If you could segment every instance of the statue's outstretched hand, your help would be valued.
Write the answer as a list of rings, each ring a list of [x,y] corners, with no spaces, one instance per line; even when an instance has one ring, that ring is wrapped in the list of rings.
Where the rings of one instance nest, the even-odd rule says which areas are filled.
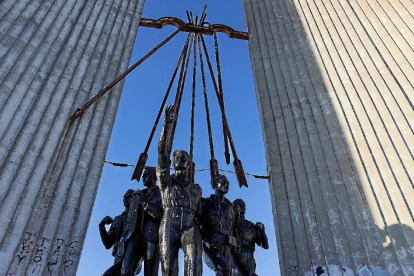
[[[169,124],[175,121],[176,117],[175,112],[175,107],[172,105],[170,105],[166,107],[165,112],[165,116],[164,118],[165,122]]]

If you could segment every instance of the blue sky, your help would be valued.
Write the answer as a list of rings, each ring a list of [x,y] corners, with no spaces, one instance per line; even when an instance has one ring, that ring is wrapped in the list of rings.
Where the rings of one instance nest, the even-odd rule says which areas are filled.
[[[113,162],[135,164],[140,154],[144,149],[159,108],[187,34],[182,32],[130,74],[126,79],[106,159]],[[239,157],[243,164],[245,172],[262,175],[266,175],[266,168],[264,148],[251,68],[247,41],[231,39],[221,32],[218,36],[219,42],[226,112]],[[129,181],[134,168],[118,168],[105,163],[100,185],[85,242],[77,276],[101,275],[113,262],[111,251],[104,248],[99,236],[98,225],[101,219],[107,215],[114,217],[123,211],[122,197],[127,189],[143,189],[143,184]],[[280,275],[278,265],[275,237],[268,182],[248,176],[249,188],[239,188],[234,174],[225,173],[230,182],[230,190],[227,197],[231,200],[241,198],[246,202],[247,208],[246,218],[254,222],[260,221],[265,224],[270,246],[269,250],[256,247],[257,274],[261,276],[271,276]],[[173,1],[161,0],[153,1],[147,0],[141,17],[156,19],[165,16],[173,16],[186,20],[185,10],[192,10],[194,15],[200,15],[205,3],[208,4],[206,21],[212,24],[217,23],[229,25],[235,29],[244,31],[245,27],[241,1],[228,0],[222,1],[216,0],[212,1],[184,0]],[[200,73],[198,68],[194,159],[197,169],[208,168],[210,158]],[[216,158],[221,169],[234,171],[233,165],[225,165],[220,111],[211,81],[207,74],[208,91]],[[189,149],[191,98],[191,73],[190,66],[182,103],[173,149]],[[161,30],[146,28],[139,29],[130,64],[135,62],[171,33],[175,31],[175,27],[167,26]],[[208,197],[213,191],[210,185],[210,172],[196,172],[196,183],[201,185],[204,197]],[[161,126],[159,126],[152,142],[147,165],[156,166],[157,146]],[[213,37],[205,36],[214,67],[214,52]],[[214,276],[213,272],[205,265],[203,275]],[[167,104],[173,104],[175,91],[174,87]],[[181,268],[179,276],[183,273]]]

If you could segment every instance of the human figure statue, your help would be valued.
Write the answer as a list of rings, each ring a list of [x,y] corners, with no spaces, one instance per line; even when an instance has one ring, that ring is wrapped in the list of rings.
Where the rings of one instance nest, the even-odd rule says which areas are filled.
[[[201,210],[201,199],[202,191],[200,186],[188,180],[188,171],[191,160],[187,152],[183,150],[176,150],[173,154],[173,166],[175,170],[174,174],[170,176],[170,155],[171,151],[170,138],[172,126],[175,119],[173,106],[168,106],[165,111],[164,123],[158,146],[158,157],[157,176],[159,181],[164,211],[160,227],[160,250],[162,270],[162,276],[172,276],[178,274],[178,254],[180,247],[184,253],[184,276],[202,276],[202,241],[199,229],[195,222],[195,217]]]
[[[250,221],[245,219],[246,206],[245,202],[241,199],[236,199],[233,203],[233,208],[235,212],[236,216],[235,226],[239,241],[239,247],[234,252],[234,256],[237,269],[235,275],[240,276],[257,276],[256,272],[256,263],[254,258],[255,244],[259,245],[265,249],[269,248],[267,236],[265,232],[265,228],[263,224],[259,222],[255,224]]]
[[[123,265],[121,271],[121,276],[132,276],[137,269],[141,261],[144,261],[144,276],[158,276],[159,259],[158,232],[163,211],[162,208],[161,196],[159,188],[156,184],[156,169],[153,167],[145,167],[142,177],[144,186],[148,187],[143,190],[136,190],[132,196],[128,216],[127,223],[121,238],[120,245],[118,249],[118,255],[124,255]]]
[[[203,211],[202,234],[204,243],[203,245],[205,256],[205,261],[207,265],[214,270],[217,276],[230,276],[234,265],[232,254],[232,248],[238,245],[234,232],[235,215],[232,203],[224,196],[228,193],[229,187],[229,182],[226,176],[218,174],[212,178],[212,184],[215,194],[213,194],[208,198],[202,200]]]
[[[123,203],[125,207],[125,211],[121,214],[113,219],[109,216],[104,217],[99,224],[99,230],[102,241],[106,249],[113,248],[112,253],[114,257],[114,265],[105,271],[103,275],[107,276],[112,275],[119,275],[121,270],[122,264],[122,260],[117,254],[118,243],[121,237],[123,230],[124,226],[126,222],[128,211],[130,204],[130,200],[135,190],[130,189],[123,195]],[[105,226],[111,224],[109,231],[107,233]]]

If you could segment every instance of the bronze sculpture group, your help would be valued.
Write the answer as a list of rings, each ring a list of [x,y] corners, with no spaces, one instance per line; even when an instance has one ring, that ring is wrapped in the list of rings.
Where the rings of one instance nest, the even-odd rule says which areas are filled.
[[[202,259],[218,276],[254,276],[256,267],[254,256],[255,244],[267,249],[268,243],[263,223],[255,224],[245,219],[246,206],[243,200],[239,199],[232,202],[225,197],[230,187],[226,176],[219,174],[215,175],[212,180],[212,187],[215,192],[208,198],[202,198],[202,188],[188,179],[188,174],[191,158],[185,150],[176,150],[173,154],[172,164],[176,173],[170,175],[170,133],[174,119],[174,108],[170,106],[165,110],[164,124],[158,146],[158,168],[146,167],[143,173],[143,183],[146,189],[133,191],[129,189],[124,197],[125,211],[113,220],[108,216],[103,219],[99,226],[101,237],[106,249],[113,247],[114,265],[105,272],[103,276],[116,275],[129,276],[139,273],[144,261],[144,276],[157,276],[160,261],[163,276],[178,276],[178,253],[181,248],[184,253],[184,276],[202,276]],[[111,224],[109,231],[105,229],[105,224]],[[155,183],[158,178],[159,186]]]

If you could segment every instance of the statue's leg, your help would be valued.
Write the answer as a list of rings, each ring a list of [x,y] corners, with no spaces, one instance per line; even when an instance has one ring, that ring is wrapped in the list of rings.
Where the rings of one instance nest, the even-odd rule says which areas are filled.
[[[257,275],[255,274],[256,268],[256,263],[254,257],[254,252],[252,251],[248,251],[246,252],[247,258],[247,262],[248,268],[251,273],[251,275]]]
[[[122,260],[112,266],[104,272],[103,276],[119,276],[121,275],[122,261]]]
[[[202,241],[201,236],[199,230],[197,226],[194,226],[182,233],[181,240],[182,248],[184,252],[184,276],[202,276]]]
[[[236,273],[237,271],[236,275],[239,276],[250,276],[252,272],[250,271],[249,266],[249,259],[248,252],[242,249],[234,256],[236,261],[236,268],[237,266]]]
[[[178,273],[178,261],[179,239],[179,233],[173,228],[171,224],[171,220],[163,220],[160,227],[160,255],[162,270],[162,276],[176,276]]]
[[[231,274],[231,265],[227,257],[223,256],[222,252],[226,250],[227,249],[223,249],[221,252],[217,250],[209,250],[206,248],[204,248],[205,253],[206,253],[212,262],[214,266],[214,270],[217,276],[230,276]]]
[[[146,241],[146,253],[144,265],[144,276],[158,276],[159,264],[160,260],[160,256],[158,242],[156,242]]]
[[[202,258],[204,262],[210,269],[214,271],[215,274],[217,274],[217,271],[216,266],[214,262],[214,257],[210,255],[212,255],[212,254],[208,247],[204,244],[203,245],[203,249]]]
[[[178,255],[179,254],[177,254],[176,258],[173,264],[174,266],[172,274],[172,276],[178,276],[179,270]]]
[[[222,269],[222,275],[225,276],[231,276],[232,272],[233,264],[233,259],[231,254],[231,250],[226,246],[224,244],[224,248],[222,248],[221,253],[220,255],[219,253],[219,257]]]
[[[133,276],[135,271],[138,266],[139,262],[144,255],[145,253],[145,248],[142,242],[137,238],[139,237],[133,236],[127,243],[125,254],[121,271],[121,275],[124,276]]]
[[[234,275],[233,276],[237,274],[237,271],[235,257],[233,254],[232,250],[229,248],[227,248],[227,254],[226,258],[229,264],[230,270],[230,275]]]

